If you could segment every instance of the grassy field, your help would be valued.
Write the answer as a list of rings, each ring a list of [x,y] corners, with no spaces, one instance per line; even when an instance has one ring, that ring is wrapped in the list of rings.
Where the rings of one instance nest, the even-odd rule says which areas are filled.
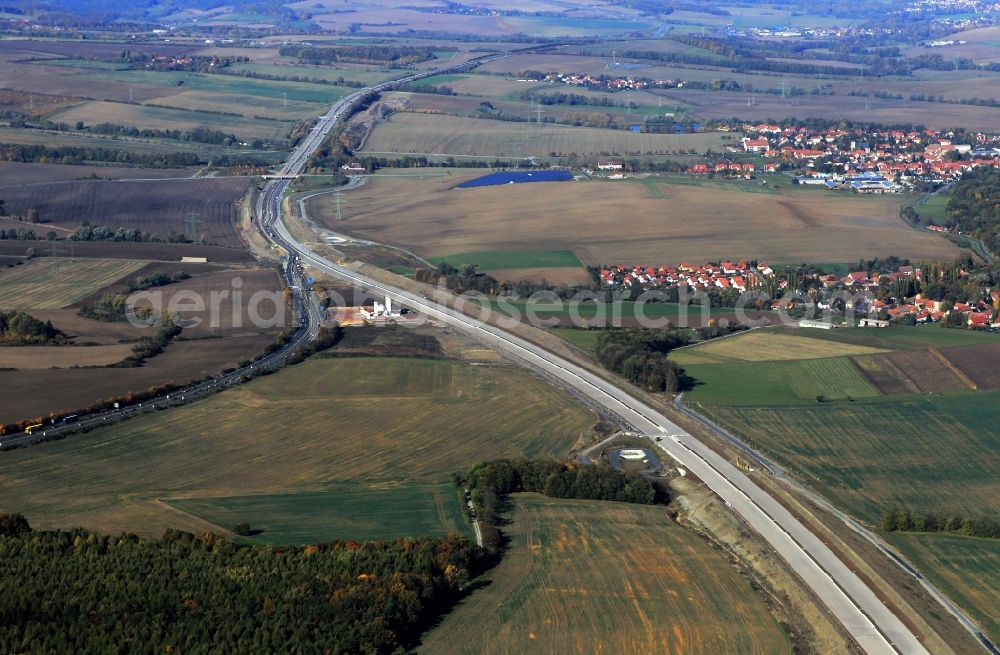
[[[835,357],[794,361],[773,361],[750,364],[681,364],[687,373],[698,381],[687,397],[692,402],[752,407],[759,406],[801,404],[815,404],[815,399],[822,395],[831,400],[879,396],[879,392],[846,357]]]
[[[573,251],[568,250],[548,251],[519,250],[517,251],[493,251],[458,253],[440,257],[431,258],[431,262],[436,264],[445,263],[458,267],[471,264],[476,265],[481,270],[528,268],[544,268],[577,267],[583,266]]]
[[[649,134],[618,130],[579,127],[551,124],[517,123],[493,120],[407,113],[400,113],[379,124],[366,142],[364,152],[369,154],[406,153],[508,157],[548,156],[552,153],[585,155],[616,154],[666,154],[676,150],[693,148],[700,152],[710,149],[721,150],[724,142],[720,133],[687,134]]]
[[[72,261],[67,258],[36,259],[17,267],[0,269],[0,309],[8,311],[14,309],[58,309],[69,306],[114,282],[142,268],[145,263],[123,260],[104,260],[80,259]]]
[[[776,193],[747,193],[738,189],[661,183],[658,197],[641,185],[601,180],[507,185],[458,189],[457,183],[482,175],[482,170],[454,169],[441,178],[375,176],[358,189],[344,193],[343,220],[335,230],[391,245],[408,247],[422,257],[440,257],[467,252],[535,250],[572,250],[584,264],[661,264],[741,258],[768,261],[855,261],[860,257],[886,256],[886,243],[894,254],[915,259],[951,260],[960,250],[938,235],[917,232],[898,219],[901,198],[878,198],[784,189]],[[332,225],[336,212],[331,196],[318,196],[309,202],[309,215]]]
[[[571,328],[550,328],[548,331],[569,343],[588,352],[592,352],[596,346],[600,331],[596,330],[591,330]]]
[[[254,530],[262,530],[260,534],[238,539],[245,542],[284,544],[307,544],[325,540],[372,540],[421,535],[440,536],[457,533],[474,538],[472,527],[462,510],[463,500],[455,487],[448,483],[439,485],[403,485],[387,489],[355,485],[337,485],[322,491],[226,497],[187,498],[165,501],[176,508],[220,526],[231,528],[241,522],[248,522]]]
[[[487,575],[489,584],[468,597],[425,637],[419,651],[439,655],[541,653],[604,653],[773,654],[790,652],[790,644],[750,585],[721,555],[694,534],[672,524],[661,508],[586,501],[556,500],[530,494],[513,496],[512,523],[504,529],[512,541],[499,566]]]
[[[237,203],[247,191],[252,182],[251,178],[232,177],[145,181],[138,180],[126,181],[87,180],[74,184],[33,185],[6,189],[3,193],[7,212],[25,215],[30,207],[37,209],[43,224],[35,229],[44,233],[47,224],[75,230],[84,222],[114,228],[138,229],[163,238],[169,237],[172,232],[206,240],[214,244],[242,247],[243,242],[236,224]],[[198,220],[193,233],[186,220],[192,217]]]
[[[960,392],[951,394],[927,396],[907,395],[845,403],[814,404],[807,406],[763,407],[700,405],[710,416],[783,462],[834,503],[875,524],[886,508],[903,507],[964,515],[1000,514],[1000,434],[994,428],[1000,418],[1000,395],[996,392]]]
[[[167,528],[220,529],[161,501],[190,498],[225,497],[228,508],[238,507],[235,497],[327,492],[343,484],[391,490],[416,485],[440,485],[478,460],[499,457],[563,457],[596,418],[565,393],[511,366],[472,366],[446,360],[365,357],[315,359],[180,409],[162,412],[42,447],[8,452],[0,460],[0,511],[21,511],[40,528],[81,526],[110,533],[125,530],[157,535]],[[289,534],[288,503],[276,502],[258,506],[251,522]],[[321,536],[326,527],[340,536],[348,529],[323,512],[300,509],[306,521],[295,529]],[[372,511],[382,511],[380,496],[370,496]],[[216,347],[213,339],[195,343]],[[338,501],[314,501],[326,507]]]
[[[914,209],[921,220],[926,224],[934,223],[940,225],[945,223],[950,217],[947,211],[947,206],[951,196],[944,194],[938,194],[931,197],[925,202],[915,205]]]
[[[1000,541],[942,534],[908,534],[890,533],[887,538],[937,586],[970,613],[984,631],[995,641],[1000,639]]]
[[[757,330],[714,341],[675,352],[672,358],[681,364],[699,363],[752,362],[813,359],[853,355],[874,354],[883,350],[860,345],[842,343],[768,330]]]

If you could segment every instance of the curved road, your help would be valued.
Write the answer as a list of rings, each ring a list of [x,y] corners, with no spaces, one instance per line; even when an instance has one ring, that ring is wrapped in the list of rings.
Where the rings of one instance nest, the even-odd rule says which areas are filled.
[[[666,418],[663,414],[600,377],[532,343],[456,311],[428,297],[393,287],[326,260],[295,239],[280,219],[280,202],[292,176],[296,175],[342,115],[358,100],[370,92],[388,89],[401,82],[458,69],[452,66],[368,89],[338,101],[303,140],[279,174],[266,185],[260,199],[258,216],[264,236],[288,251],[293,261],[300,260],[333,276],[387,297],[485,342],[553,378],[623,420],[638,431],[659,439],[658,446],[711,488],[734,511],[759,533],[808,585],[867,654],[895,653],[922,655],[928,652],[918,639],[832,551],[789,512],[734,465]],[[502,56],[485,57],[479,63]]]

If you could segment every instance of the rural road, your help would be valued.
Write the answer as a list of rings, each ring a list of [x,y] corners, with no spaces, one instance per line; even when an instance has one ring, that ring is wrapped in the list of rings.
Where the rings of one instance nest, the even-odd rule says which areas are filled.
[[[293,262],[300,260],[330,275],[389,298],[485,342],[550,377],[625,421],[636,431],[659,439],[659,448],[701,480],[770,544],[820,599],[864,651],[870,655],[886,653],[919,654],[929,653],[919,640],[852,570],[785,508],[735,466],[648,405],[604,379],[532,343],[456,311],[436,300],[385,284],[323,258],[295,239],[281,219],[281,201],[287,186],[351,104],[372,90],[379,91],[416,78],[457,70],[452,66],[361,91],[336,103],[303,140],[277,175],[270,178],[262,193],[258,218],[263,232],[272,242],[288,251]]]

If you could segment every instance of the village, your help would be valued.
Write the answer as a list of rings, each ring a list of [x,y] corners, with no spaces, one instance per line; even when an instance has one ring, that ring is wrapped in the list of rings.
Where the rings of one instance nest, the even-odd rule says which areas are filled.
[[[674,266],[610,266],[601,268],[599,275],[602,287],[609,290],[650,291],[676,289],[684,286],[691,291],[713,291],[735,293],[758,292],[769,298],[763,307],[775,311],[788,311],[805,306],[803,294],[813,301],[818,312],[837,312],[865,318],[864,325],[882,327],[895,323],[910,325],[946,322],[949,326],[992,330],[1000,328],[1000,290],[980,288],[980,297],[968,302],[959,302],[941,298],[930,298],[919,292],[905,291],[920,289],[925,275],[920,267],[904,264],[889,272],[859,270],[843,275],[798,272],[791,269],[776,270],[762,262],[725,261],[717,263],[692,264],[684,262]],[[838,304],[837,297],[847,299]]]

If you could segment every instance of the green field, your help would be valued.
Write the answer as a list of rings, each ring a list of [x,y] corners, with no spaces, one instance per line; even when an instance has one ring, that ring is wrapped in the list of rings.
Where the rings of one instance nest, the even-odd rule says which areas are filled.
[[[713,655],[774,655],[791,652],[787,639],[747,580],[716,550],[695,534],[672,523],[662,508],[593,501],[557,500],[533,494],[512,495],[511,523],[504,528],[511,542],[500,564],[486,575],[486,585],[467,598],[424,637],[420,652],[437,655],[518,655],[524,653],[677,653]]]
[[[462,510],[462,499],[454,485],[445,483],[440,485],[404,485],[387,489],[354,485],[336,485],[322,491],[227,497],[184,498],[165,501],[176,508],[220,526],[230,528],[242,522],[248,522],[254,530],[261,530],[261,534],[239,539],[243,541],[282,544],[308,544],[326,540],[366,540],[389,539],[401,536],[446,536],[452,533],[461,533],[473,539],[473,531]]]
[[[344,87],[306,83],[265,80],[226,75],[214,75],[181,71],[162,71],[126,70],[124,71],[86,71],[80,75],[96,82],[110,81],[176,88],[180,91],[204,91],[242,96],[246,98],[258,98],[318,103],[328,106],[352,90]],[[240,111],[241,107],[237,105],[230,111]]]
[[[550,328],[548,331],[569,343],[588,352],[592,352],[596,346],[600,330],[591,330],[572,328]]]
[[[832,400],[873,397],[880,394],[867,380],[848,357],[833,357],[790,361],[776,361],[724,364],[696,364],[679,361],[689,375],[697,380],[697,385],[687,394],[690,401],[713,405],[758,406],[801,404],[815,404],[817,396],[823,395]]]
[[[942,193],[932,196],[925,202],[914,205],[914,210],[922,221],[926,224],[932,223],[940,225],[947,221],[950,217],[947,211],[947,206],[951,196]]]
[[[356,498],[356,489],[375,486],[388,490],[449,483],[451,475],[483,459],[503,457],[564,457],[596,417],[565,393],[511,365],[475,366],[447,360],[360,357],[356,358],[317,358],[182,408],[157,412],[115,426],[39,447],[5,452],[0,460],[0,511],[21,511],[40,529],[80,526],[107,533],[127,531],[156,536],[169,527],[200,531],[220,528],[175,508],[178,499],[226,498],[219,510],[248,506],[235,498],[325,492],[350,484],[354,489],[347,497]],[[273,501],[256,508],[251,525],[274,526],[277,534],[343,535],[349,529],[323,514],[302,508],[302,525],[290,524],[288,502]],[[309,496],[312,504],[329,507],[340,501]],[[370,530],[370,523],[360,522],[358,530]]]
[[[726,406],[700,404],[696,407],[789,467],[791,471],[839,506],[872,523],[877,523],[884,510],[898,507],[942,513],[979,516],[1000,514],[1000,434],[995,427],[1000,421],[1000,392],[960,392],[949,394],[894,396],[848,403],[813,404],[809,406],[769,407]],[[757,385],[756,380],[748,379],[748,385]]]
[[[979,625],[995,642],[1000,639],[1000,547],[1000,540],[993,540],[942,534],[910,534],[890,533],[887,538],[937,586],[952,599],[969,612]]]
[[[519,250],[517,251],[486,251],[461,253],[431,258],[428,260],[435,264],[447,263],[457,267],[472,264],[477,265],[480,270],[534,268],[582,267],[582,263],[572,250]]]

